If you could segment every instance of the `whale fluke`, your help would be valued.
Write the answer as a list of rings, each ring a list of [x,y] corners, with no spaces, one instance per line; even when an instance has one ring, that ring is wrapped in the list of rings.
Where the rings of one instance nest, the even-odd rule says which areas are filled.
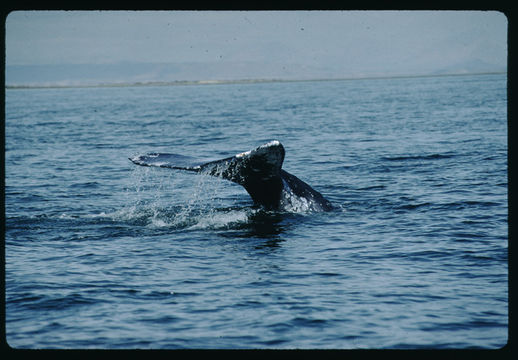
[[[247,152],[240,153],[234,156],[214,161],[201,161],[189,156],[165,153],[153,153],[136,156],[130,159],[133,163],[143,166],[151,166],[192,171],[222,178],[242,185],[250,195],[254,202],[268,209],[283,209],[291,207],[302,207],[313,210],[327,211],[333,208],[330,202],[323,197],[320,193],[298,178],[282,169],[285,152],[284,148],[280,142],[275,140],[267,143]]]

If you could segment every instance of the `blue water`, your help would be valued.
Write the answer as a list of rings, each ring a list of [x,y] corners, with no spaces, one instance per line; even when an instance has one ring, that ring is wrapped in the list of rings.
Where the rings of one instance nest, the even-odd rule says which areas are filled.
[[[499,348],[507,344],[508,326],[507,113],[506,74],[464,76],[277,83],[139,87],[6,90],[5,159],[6,337],[13,348],[331,348]],[[212,159],[230,156],[277,138],[287,150],[283,168],[311,185],[335,205],[333,212],[268,212],[255,207],[243,187],[224,180],[167,169],[137,167],[127,157],[148,152],[167,152]]]

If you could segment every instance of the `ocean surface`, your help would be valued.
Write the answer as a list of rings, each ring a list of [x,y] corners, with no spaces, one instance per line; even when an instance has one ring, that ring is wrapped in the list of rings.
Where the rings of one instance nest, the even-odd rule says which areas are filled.
[[[354,80],[140,87],[30,89],[7,89],[5,131],[5,257],[6,341],[12,348],[81,349],[271,348],[276,349],[501,348],[508,338],[507,74],[478,75]],[[279,140],[287,150],[283,168],[319,190],[336,208],[328,213],[295,208],[291,211],[266,211],[255,206],[243,187],[225,180],[168,169],[137,167],[127,158],[149,152],[166,152],[211,159],[224,158],[256,147],[271,140]]]

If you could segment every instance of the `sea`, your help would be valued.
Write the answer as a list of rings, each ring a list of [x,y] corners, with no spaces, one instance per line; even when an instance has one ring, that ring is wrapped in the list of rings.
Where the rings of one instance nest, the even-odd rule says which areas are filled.
[[[466,75],[347,80],[69,88],[5,89],[5,324],[7,345],[15,349],[500,349],[508,343],[508,243],[507,74]],[[281,141],[286,152],[283,168],[312,186],[333,204],[334,209],[326,212],[302,208],[274,211],[256,207],[243,187],[226,180],[179,170],[135,166],[128,158],[151,152],[164,152],[215,160],[249,150],[273,140]]]

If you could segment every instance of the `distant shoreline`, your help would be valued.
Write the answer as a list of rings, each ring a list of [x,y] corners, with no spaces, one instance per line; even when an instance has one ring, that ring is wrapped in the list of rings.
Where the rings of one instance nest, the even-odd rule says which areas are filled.
[[[412,78],[426,78],[437,77],[460,76],[486,75],[499,74],[507,74],[506,70],[505,72],[485,72],[463,73],[437,74],[415,75],[372,76],[341,78],[326,78],[304,79],[249,79],[227,80],[189,80],[167,81],[162,82],[158,81],[118,83],[109,83],[66,85],[53,84],[45,85],[5,85],[5,89],[43,89],[90,88],[134,87],[155,86],[175,86],[200,85],[244,84],[269,83],[296,82],[338,81],[364,80],[385,79]]]

